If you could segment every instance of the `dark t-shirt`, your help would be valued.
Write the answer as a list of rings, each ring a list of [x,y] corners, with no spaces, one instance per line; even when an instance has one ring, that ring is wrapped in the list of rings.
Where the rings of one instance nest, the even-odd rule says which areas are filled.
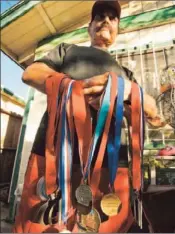
[[[45,56],[34,62],[42,62],[46,64],[53,69],[58,72],[64,73],[68,75],[73,79],[77,80],[89,78],[93,77],[93,76],[102,74],[106,72],[111,71],[115,72],[118,76],[122,76],[124,79],[135,80],[131,71],[126,68],[120,66],[114,58],[106,51],[102,49],[99,49],[92,47],[77,46],[75,45],[62,43],[52,50]],[[41,123],[36,136],[32,151],[36,153],[44,156],[45,136],[47,124],[47,113],[45,113],[41,121]],[[122,128],[121,146],[119,151],[120,157],[120,165],[126,165],[127,163],[128,149],[126,139],[126,134],[124,128]],[[97,112],[92,109],[93,125],[95,126],[96,122],[96,118]],[[113,118],[111,126],[110,133],[113,134],[114,127],[112,127],[115,120]],[[104,165],[107,165],[107,154],[105,154],[104,161]],[[78,157],[73,160],[77,163]],[[77,148],[75,146],[75,151]]]
[[[50,52],[45,56],[37,61],[43,62],[58,72],[61,72],[69,75],[73,79],[77,80],[89,78],[98,75],[102,74],[108,71],[114,72],[119,76],[121,76],[126,79],[134,79],[131,72],[125,68],[120,66],[117,62],[107,51],[102,49],[98,49],[94,47],[89,47],[79,46],[62,43]]]

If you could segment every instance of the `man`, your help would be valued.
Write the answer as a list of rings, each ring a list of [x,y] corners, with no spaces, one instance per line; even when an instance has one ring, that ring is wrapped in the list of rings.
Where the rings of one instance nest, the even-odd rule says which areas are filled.
[[[24,83],[28,84],[42,92],[45,93],[45,80],[56,71],[65,73],[74,79],[83,79],[84,87],[84,94],[92,96],[93,95],[100,94],[103,90],[106,84],[109,70],[119,73],[118,75],[122,75],[126,79],[126,84],[127,88],[125,91],[125,100],[129,98],[129,92],[131,85],[127,80],[132,79],[132,73],[125,68],[121,68],[118,63],[111,58],[108,53],[107,50],[115,41],[118,34],[119,22],[121,11],[118,1],[97,1],[94,5],[92,11],[92,18],[88,28],[88,30],[91,42],[91,47],[87,48],[78,47],[74,45],[62,44],[57,47],[48,54],[48,55],[32,64],[24,71],[22,79]],[[144,110],[148,118],[155,118],[157,114],[157,108],[154,99],[145,94]],[[89,56],[85,53],[93,54]],[[103,58],[99,58],[102,54]],[[96,99],[91,102],[96,102]],[[91,48],[97,48],[95,50]]]
[[[108,48],[115,42],[118,32],[121,9],[118,1],[96,1],[92,9],[92,15],[88,30],[91,42],[91,47],[80,47],[63,43],[51,51],[46,56],[32,64],[24,71],[22,79],[25,83],[35,88],[44,93],[45,93],[45,83],[55,72],[68,74],[70,78],[77,80],[83,80],[83,85],[84,93],[92,109],[91,110],[94,125],[95,125],[97,110],[99,106],[99,98],[106,85],[109,72],[113,71],[124,78],[125,82],[125,86],[124,99],[126,103],[130,103],[130,98],[131,80],[134,80],[131,72],[125,68],[121,67],[110,55],[108,52]],[[40,146],[44,145],[44,137],[46,129],[47,118],[44,117],[38,133],[32,150],[36,153],[44,156],[44,149]],[[153,98],[146,94],[144,94],[145,98],[144,105],[144,110],[147,116],[151,120],[157,119],[157,110],[155,102]],[[127,155],[128,153],[126,138],[123,128],[122,135],[122,144],[120,150],[120,158],[119,167],[128,167]],[[123,230],[127,231],[133,222],[132,217],[130,223],[126,224],[127,228],[124,229],[115,227],[115,222],[113,226],[110,230],[111,223],[104,227],[102,231],[105,232],[121,231]],[[103,166],[106,167],[107,163],[107,156],[105,155]],[[74,158],[74,164],[79,164],[79,159]]]

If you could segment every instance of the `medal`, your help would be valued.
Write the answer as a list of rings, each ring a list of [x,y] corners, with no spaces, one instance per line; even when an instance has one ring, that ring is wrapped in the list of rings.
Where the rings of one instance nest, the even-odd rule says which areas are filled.
[[[78,203],[84,206],[88,207],[92,201],[92,193],[90,187],[86,184],[81,184],[76,190],[75,195]]]
[[[99,226],[100,228],[101,219],[99,214],[97,210],[93,208],[92,208],[89,214],[87,215],[81,215],[80,217],[80,221],[78,222],[78,226],[82,231],[91,233],[94,232],[98,232]]]
[[[119,198],[116,194],[112,193],[110,193],[104,196],[103,197],[101,201],[101,208],[104,214],[106,214],[108,216],[113,216],[118,214],[120,210],[121,206],[121,202]]]
[[[75,196],[77,200],[77,204],[76,206],[78,211],[82,214],[86,215],[91,211],[92,205],[92,192],[90,188],[87,184],[83,183],[85,184],[82,184],[77,188],[75,192]]]

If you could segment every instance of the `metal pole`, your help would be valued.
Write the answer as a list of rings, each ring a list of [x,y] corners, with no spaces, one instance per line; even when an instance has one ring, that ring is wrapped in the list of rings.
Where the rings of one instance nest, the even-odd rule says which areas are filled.
[[[145,90],[144,83],[144,67],[143,58],[142,49],[142,45],[140,33],[140,29],[139,32],[139,49],[140,55],[141,73],[141,85],[143,89],[144,90]],[[149,130],[147,124],[145,125],[145,129],[146,141],[148,145],[150,143],[149,134]]]
[[[157,60],[156,56],[155,45],[155,41],[154,37],[155,35],[154,28],[152,28],[152,48],[153,52],[154,64],[155,73],[156,77],[155,76],[157,83],[157,90],[159,94],[160,92],[160,84],[161,86],[160,82],[160,78],[158,74]],[[159,106],[160,112],[161,117],[163,117],[162,107],[161,102],[159,102]],[[160,132],[162,133],[162,141],[164,145],[165,143],[165,137],[163,133],[164,132]]]

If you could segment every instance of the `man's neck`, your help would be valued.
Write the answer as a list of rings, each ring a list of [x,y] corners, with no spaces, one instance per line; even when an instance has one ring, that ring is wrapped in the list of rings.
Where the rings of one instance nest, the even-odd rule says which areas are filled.
[[[91,43],[91,46],[96,48],[99,49],[106,51],[108,51],[108,47],[104,44],[98,45]]]

